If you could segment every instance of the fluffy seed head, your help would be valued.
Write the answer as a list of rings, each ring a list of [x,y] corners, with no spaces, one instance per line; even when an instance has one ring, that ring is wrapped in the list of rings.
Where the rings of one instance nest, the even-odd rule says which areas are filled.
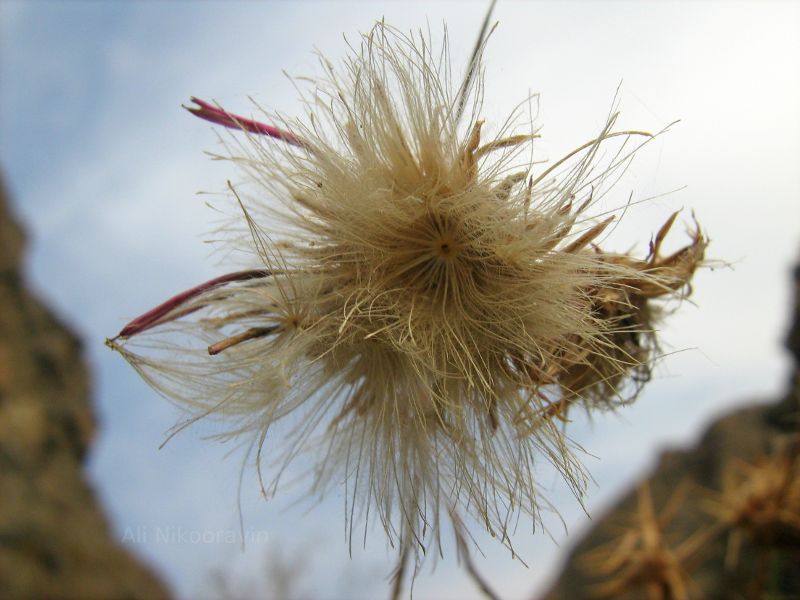
[[[546,503],[538,495],[534,466],[543,459],[553,463],[580,498],[587,480],[562,426],[570,406],[579,403],[589,410],[611,407],[631,399],[648,374],[655,350],[653,299],[684,294],[706,244],[698,227],[688,247],[665,258],[658,251],[676,215],[661,228],[644,259],[604,252],[597,245],[614,217],[594,221],[589,214],[611,179],[650,136],[639,132],[614,132],[614,114],[596,138],[537,172],[529,156],[536,131],[515,112],[506,122],[487,127],[479,119],[484,90],[479,75],[459,92],[451,83],[447,44],[437,51],[425,35],[406,36],[380,22],[339,69],[321,57],[324,75],[312,81],[305,118],[280,121],[282,130],[246,120],[199,102],[201,116],[243,129],[230,154],[253,184],[247,197],[231,185],[247,227],[245,235],[232,235],[233,249],[250,260],[249,268],[198,286],[135,320],[111,343],[157,390],[202,417],[220,417],[230,424],[229,437],[253,432],[259,461],[266,443],[276,458],[275,486],[285,465],[308,448],[317,459],[314,481],[317,491],[345,482],[350,524],[376,514],[391,538],[420,555],[431,543],[438,544],[442,518],[461,530],[465,511],[507,545],[510,525],[521,511],[536,519]],[[459,119],[459,99],[466,98],[466,120]],[[280,443],[270,444],[275,429]],[[608,146],[611,158],[600,158]]]

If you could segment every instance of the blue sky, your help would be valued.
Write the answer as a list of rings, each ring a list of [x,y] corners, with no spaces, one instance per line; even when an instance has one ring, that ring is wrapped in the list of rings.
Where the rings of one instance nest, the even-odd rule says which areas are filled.
[[[208,425],[184,432],[158,451],[165,432],[181,414],[148,388],[102,342],[131,318],[169,296],[226,270],[205,244],[217,218],[198,191],[220,192],[233,173],[231,165],[210,161],[203,151],[220,149],[213,128],[179,109],[193,95],[217,101],[233,112],[250,112],[249,97],[289,115],[298,110],[297,94],[281,70],[300,75],[316,73],[315,46],[335,61],[347,52],[342,33],[352,38],[382,17],[403,30],[430,24],[435,35],[447,21],[456,73],[465,62],[484,13],[485,3],[201,2],[4,2],[0,3],[0,163],[19,216],[30,233],[28,264],[30,284],[81,333],[95,379],[94,400],[102,428],[90,460],[90,477],[109,514],[116,535],[159,571],[181,597],[202,594],[207,571],[220,567],[246,580],[268,553],[286,549],[311,555],[303,583],[318,598],[384,595],[390,561],[379,529],[349,559],[343,535],[343,498],[332,495],[320,503],[299,502],[303,487],[287,490],[269,503],[259,497],[252,468],[244,471],[241,499],[246,532],[268,532],[242,553],[236,543],[157,539],[157,533],[238,531],[237,489],[242,452],[202,439],[216,430]],[[494,15],[500,24],[487,50],[486,122],[500,120],[530,92],[541,92],[542,154],[554,158],[590,139],[602,125],[620,80],[621,127],[657,130],[678,118],[681,122],[639,157],[620,185],[617,201],[681,190],[632,209],[613,235],[619,250],[643,243],[673,209],[693,209],[713,240],[709,254],[734,266],[699,273],[694,297],[664,326],[667,357],[638,403],[616,415],[572,423],[573,437],[595,456],[586,460],[596,480],[586,505],[596,513],[654,461],[662,448],[692,441],[711,418],[747,400],[775,394],[784,384],[787,362],[780,347],[788,313],[788,275],[800,246],[800,38],[800,5],[794,3],[500,2]],[[552,493],[569,527],[570,537],[552,520],[552,537],[520,531],[517,542],[530,567],[526,569],[486,538],[481,567],[506,598],[527,598],[544,583],[588,519],[558,485]],[[417,598],[478,597],[450,557],[421,574],[414,591]],[[541,473],[546,486],[554,477]]]

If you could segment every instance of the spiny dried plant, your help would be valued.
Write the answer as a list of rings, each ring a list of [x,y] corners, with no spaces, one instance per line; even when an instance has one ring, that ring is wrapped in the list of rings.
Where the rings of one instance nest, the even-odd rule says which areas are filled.
[[[755,546],[770,550],[782,537],[800,539],[800,440],[793,438],[768,455],[763,455],[751,464],[738,459],[732,459],[725,465],[722,476],[722,490],[710,493],[704,504],[705,509],[728,533],[728,542],[724,565],[729,570],[737,567],[743,537],[747,537]]]
[[[277,471],[264,491],[273,494],[287,465],[305,450],[317,458],[313,491],[344,485],[350,539],[355,523],[376,515],[402,556],[422,557],[432,545],[441,551],[441,524],[449,522],[462,542],[468,533],[461,515],[467,513],[510,548],[509,533],[521,512],[537,523],[548,502],[540,497],[534,467],[544,458],[557,468],[580,500],[588,478],[562,425],[569,407],[578,404],[590,411],[611,408],[633,399],[658,354],[655,331],[661,300],[685,297],[707,242],[697,225],[686,248],[664,257],[659,250],[677,215],[661,226],[645,259],[605,251],[598,246],[615,214],[591,215],[638,149],[654,136],[640,131],[615,131],[615,111],[597,136],[539,171],[530,150],[538,135],[527,115],[529,99],[488,136],[480,116],[484,92],[480,59],[486,38],[482,38],[463,84],[453,87],[447,42],[437,49],[427,34],[404,34],[380,22],[361,41],[341,68],[320,57],[323,73],[302,92],[307,114],[298,120],[269,116],[280,128],[234,115],[220,107],[194,99],[196,115],[240,130],[224,156],[242,168],[253,187],[230,186],[247,227],[226,229],[233,249],[249,263],[246,268],[214,279],[176,296],[130,323],[109,343],[158,391],[194,414],[176,430],[200,418],[220,418],[230,425],[222,440],[252,433],[260,478],[265,443]]]
[[[684,478],[657,515],[647,480],[639,486],[637,512],[626,526],[613,525],[617,535],[609,541],[579,555],[577,560],[590,578],[591,596],[598,598],[639,598],[645,592],[650,600],[684,600],[707,597],[743,598],[757,600],[790,591],[791,584],[783,581],[784,563],[792,564],[800,537],[800,439],[795,433],[776,437],[773,451],[749,462],[736,458],[727,460],[721,470],[721,490],[710,491]],[[708,576],[709,572],[720,574],[723,566],[731,580]],[[683,525],[673,523],[679,511]],[[701,566],[700,560],[720,556],[720,561],[705,560]],[[727,546],[717,541],[727,537]],[[696,584],[691,579],[696,574]]]
[[[697,554],[715,533],[711,528],[698,531],[671,547],[666,540],[665,531],[685,500],[689,488],[686,482],[680,483],[659,514],[655,511],[649,484],[645,481],[637,490],[637,512],[630,525],[622,528],[618,536],[609,542],[582,555],[581,560],[588,572],[602,579],[593,589],[593,598],[616,598],[643,590],[649,600],[689,600],[691,562],[697,558]]]

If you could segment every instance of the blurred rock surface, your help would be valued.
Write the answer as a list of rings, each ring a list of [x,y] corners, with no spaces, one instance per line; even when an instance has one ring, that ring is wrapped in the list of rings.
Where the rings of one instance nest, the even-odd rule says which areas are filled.
[[[96,425],[90,401],[90,381],[79,340],[27,289],[21,267],[26,238],[12,216],[0,181],[0,599],[104,599],[156,600],[170,597],[162,583],[117,544],[83,472],[82,462],[91,444]]]

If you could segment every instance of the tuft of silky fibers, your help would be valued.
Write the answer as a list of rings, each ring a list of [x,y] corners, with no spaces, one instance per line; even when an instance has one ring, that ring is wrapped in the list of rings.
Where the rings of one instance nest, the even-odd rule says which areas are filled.
[[[251,264],[179,295],[132,322],[110,344],[157,390],[199,418],[222,418],[229,426],[225,437],[253,435],[259,471],[272,472],[261,484],[272,493],[286,466],[302,453],[314,458],[313,490],[346,486],[348,529],[377,517],[393,543],[420,559],[433,544],[440,551],[442,524],[450,523],[458,535],[469,534],[469,522],[510,545],[508,533],[522,513],[536,521],[547,504],[537,487],[536,468],[543,459],[556,467],[580,500],[588,480],[565,430],[567,410],[578,404],[589,411],[610,409],[633,399],[658,353],[655,329],[661,301],[684,296],[707,243],[698,225],[685,249],[664,257],[659,250],[677,215],[660,227],[645,258],[607,252],[597,245],[615,217],[591,218],[592,209],[650,134],[614,130],[616,114],[611,115],[598,135],[568,155],[541,167],[530,159],[536,132],[525,119],[527,101],[488,137],[479,118],[484,94],[481,72],[458,89],[451,83],[447,43],[436,49],[427,35],[402,33],[379,22],[339,68],[321,57],[322,77],[311,80],[303,119],[278,119],[283,131],[216,110],[216,120],[241,126],[227,157],[241,167],[250,183],[248,195],[230,188],[241,209],[243,228],[228,230],[232,247]],[[262,466],[265,446],[274,462]]]

